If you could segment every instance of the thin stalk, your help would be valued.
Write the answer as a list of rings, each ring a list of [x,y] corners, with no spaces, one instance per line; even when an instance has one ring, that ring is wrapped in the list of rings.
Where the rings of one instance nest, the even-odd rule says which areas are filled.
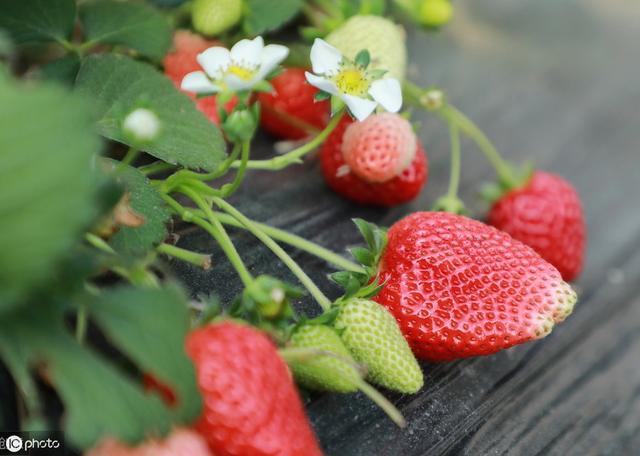
[[[236,174],[233,181],[230,183],[223,185],[221,189],[222,191],[222,197],[225,198],[233,194],[238,188],[244,179],[245,173],[247,168],[247,164],[249,160],[251,146],[249,141],[245,141],[241,147],[242,151],[241,156],[240,165]]]
[[[212,201],[219,207],[241,223],[257,238],[262,242],[284,263],[305,287],[323,309],[325,311],[330,310],[331,302],[322,292],[311,279],[293,259],[270,237],[250,220],[224,200],[218,197],[211,197]]]
[[[301,146],[285,154],[265,160],[250,160],[246,163],[247,168],[254,169],[271,170],[275,171],[280,170],[294,163],[302,163],[302,157],[314,150],[321,144],[322,144],[331,133],[337,127],[345,112],[343,110],[333,116],[328,125],[318,135],[308,142]],[[236,160],[232,166],[239,167],[242,163]]]
[[[161,161],[157,161],[155,162],[138,168],[139,171],[148,176],[154,174],[165,171],[171,170],[175,168],[175,165]]]
[[[447,193],[447,197],[453,199],[457,199],[461,170],[461,163],[460,140],[458,128],[455,123],[451,123],[449,126],[451,149],[451,164],[449,185]]]
[[[274,227],[252,220],[251,222],[273,239],[283,242],[315,256],[328,262],[341,269],[349,271],[362,273],[366,272],[363,267],[351,261],[332,251],[310,241],[302,237]],[[215,211],[215,215],[223,224],[245,229],[247,228],[233,217],[227,214]],[[193,212],[201,216],[203,213],[197,210]]]
[[[239,276],[245,286],[249,286],[253,282],[253,278],[243,262],[231,240],[221,224],[215,217],[211,209],[197,193],[190,189],[180,187],[179,191],[183,193],[194,201],[207,215],[209,222],[193,215],[193,213],[168,195],[164,194],[161,195],[167,204],[186,221],[198,225],[210,234],[220,246]]]
[[[385,397],[376,389],[365,381],[361,379],[357,386],[359,390],[364,394],[383,410],[392,421],[397,424],[400,428],[404,428],[406,426],[406,422],[401,412]]]
[[[450,123],[454,123],[466,134],[474,141],[494,168],[501,181],[509,187],[517,185],[514,178],[512,169],[502,157],[484,133],[464,114],[451,105],[447,104],[438,111],[441,116]]]
[[[132,147],[130,147],[118,166],[117,171],[119,172],[127,166],[131,165],[139,155],[140,151],[139,149]]]
[[[206,270],[211,267],[211,256],[209,255],[202,254],[188,250],[167,243],[159,244],[156,249],[158,252],[166,255],[189,263]]]
[[[78,343],[83,344],[86,337],[87,326],[88,318],[87,311],[87,307],[85,303],[81,303],[78,308],[76,315],[76,321],[75,336]]]

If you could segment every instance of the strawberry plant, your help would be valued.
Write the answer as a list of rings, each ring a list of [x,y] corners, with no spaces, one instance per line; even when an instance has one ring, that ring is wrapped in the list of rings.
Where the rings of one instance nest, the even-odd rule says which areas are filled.
[[[569,283],[581,270],[585,240],[584,218],[578,193],[560,176],[508,163],[468,117],[453,106],[441,89],[420,87],[408,81],[405,30],[393,17],[397,12],[431,28],[443,26],[453,15],[449,0],[379,1],[158,0],[146,2],[51,0],[21,0],[0,2],[0,218],[0,360],[13,379],[24,431],[63,429],[71,447],[89,454],[278,454],[295,456],[321,453],[293,379],[303,388],[345,394],[361,391],[402,427],[405,419],[374,385],[405,394],[416,394],[425,382],[418,358],[437,362],[488,354],[545,336],[571,313],[577,298]],[[252,170],[274,172],[303,163],[318,149],[321,172],[331,190],[359,204],[390,207],[415,199],[427,184],[428,158],[411,122],[409,106],[435,114],[447,125],[452,143],[449,189],[424,211],[411,214],[385,230],[355,219],[367,247],[353,247],[354,261],[292,233],[250,219],[230,197],[249,184]],[[188,225],[206,234],[219,247],[243,290],[229,303],[210,297],[191,298],[174,279],[167,259],[210,269],[212,256],[176,246],[176,226]],[[472,140],[495,168],[499,180],[483,192],[492,201],[488,225],[470,218],[458,195],[462,135]],[[269,275],[254,276],[227,229],[242,229],[260,241],[297,279],[294,285]],[[282,244],[314,255],[339,270],[330,277],[345,289],[340,299],[330,299]],[[281,153],[257,160],[251,151],[260,128],[285,141]],[[306,293],[319,306],[319,315],[303,315],[292,305]],[[51,397],[62,403],[62,415],[49,407]]]

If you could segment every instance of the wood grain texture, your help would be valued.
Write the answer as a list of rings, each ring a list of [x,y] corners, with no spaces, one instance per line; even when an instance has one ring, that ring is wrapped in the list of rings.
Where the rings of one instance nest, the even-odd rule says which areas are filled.
[[[565,175],[583,195],[589,230],[588,265],[577,284],[581,299],[573,316],[542,341],[517,347],[492,356],[442,364],[424,364],[425,388],[416,396],[389,395],[409,420],[404,431],[395,427],[363,396],[320,395],[309,398],[308,411],[328,456],[497,455],[640,455],[640,87],[639,80],[640,4],[618,0],[565,1],[469,0],[456,2],[458,13],[455,23],[439,35],[410,31],[411,78],[421,84],[443,86],[453,102],[475,119],[511,161],[535,160],[538,167]],[[277,175],[254,171],[235,200],[250,217],[299,233],[338,252],[360,241],[349,219],[358,216],[388,226],[407,212],[426,208],[446,189],[448,170],[447,131],[437,119],[418,114],[421,136],[430,157],[431,177],[425,193],[414,204],[386,211],[354,207],[327,190],[313,161]],[[206,273],[176,263],[175,272],[196,293],[215,292],[226,300],[239,291],[236,278],[207,236],[193,233],[182,237],[181,245],[214,254],[215,267]],[[479,185],[493,175],[474,147],[464,143],[462,195],[479,218],[486,209],[476,198]],[[249,236],[240,232],[233,237],[254,274],[264,272],[294,280],[280,264]],[[306,254],[291,252],[332,297],[339,292],[325,278],[331,268]],[[311,300],[302,300],[298,309],[312,314],[319,311]],[[268,156],[271,152],[267,144],[256,154]]]

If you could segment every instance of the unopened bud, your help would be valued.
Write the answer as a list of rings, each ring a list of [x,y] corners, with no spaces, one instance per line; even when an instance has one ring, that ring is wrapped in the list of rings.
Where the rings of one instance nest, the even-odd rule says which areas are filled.
[[[123,132],[137,142],[149,142],[154,140],[157,136],[160,130],[161,124],[160,120],[154,112],[145,108],[137,108],[126,116],[123,123]]]

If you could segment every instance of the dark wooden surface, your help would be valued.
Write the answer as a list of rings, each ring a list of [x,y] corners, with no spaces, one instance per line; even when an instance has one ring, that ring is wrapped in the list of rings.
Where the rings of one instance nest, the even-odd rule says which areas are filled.
[[[635,1],[613,0],[468,0],[455,2],[459,13],[456,22],[442,34],[410,33],[411,77],[418,83],[444,86],[454,103],[476,120],[511,161],[533,158],[539,167],[564,175],[574,183],[583,197],[588,222],[589,244],[586,269],[575,285],[581,296],[573,316],[544,340],[517,347],[493,356],[443,364],[424,364],[425,388],[416,396],[389,395],[409,420],[405,430],[394,427],[377,408],[361,396],[320,395],[309,400],[308,411],[328,456],[486,455],[640,455],[640,133],[640,5]],[[357,215],[387,226],[409,211],[427,208],[446,188],[448,167],[447,132],[437,120],[418,113],[420,135],[430,156],[431,178],[423,196],[412,205],[386,211],[361,208],[349,204],[326,189],[314,162],[278,173],[252,172],[236,200],[248,216],[301,234],[339,252],[360,241],[349,219]],[[182,245],[213,253],[216,266],[207,273],[176,265],[176,273],[196,292],[214,292],[227,300],[238,291],[238,281],[208,237],[193,233],[183,236]],[[476,195],[480,183],[492,177],[491,171],[474,148],[464,144],[462,194],[478,218],[485,212]],[[234,238],[251,270],[293,279],[272,255],[246,234],[238,233]],[[307,255],[294,252],[294,256],[332,297],[339,292],[324,278],[331,268]],[[312,313],[318,310],[310,300],[303,300],[298,308]],[[266,141],[257,156],[271,153]]]

